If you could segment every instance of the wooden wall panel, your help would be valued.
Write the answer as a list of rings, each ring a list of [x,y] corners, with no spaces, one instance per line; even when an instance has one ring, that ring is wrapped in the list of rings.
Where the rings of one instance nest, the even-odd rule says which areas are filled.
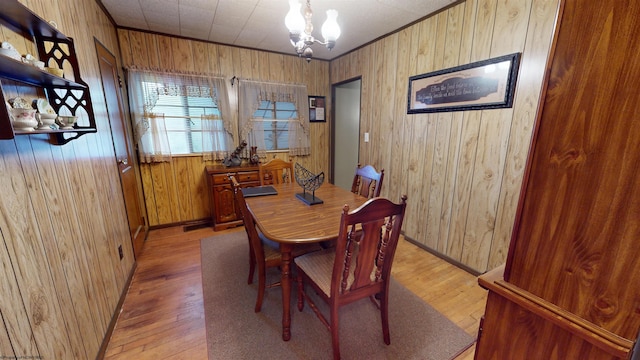
[[[381,167],[377,164],[387,164],[385,167],[385,179],[391,183],[399,182],[399,174],[393,172],[393,167],[401,165],[391,159],[400,158],[400,154],[394,153],[394,149],[393,144],[396,131],[401,131],[403,124],[402,122],[392,121],[395,113],[395,98],[397,94],[395,77],[396,73],[397,55],[395,51],[398,43],[398,35],[396,33],[381,40],[381,55],[378,63],[380,70],[380,86],[378,94],[380,98],[379,109],[372,118],[372,123],[376,130],[374,140],[378,145],[376,148],[377,155],[375,165],[376,169]],[[384,196],[390,196],[393,192],[391,187],[385,187]],[[399,201],[397,195],[395,201]]]
[[[0,295],[0,309],[4,325],[0,329],[0,356],[39,357],[51,359],[95,358],[126,282],[134,263],[133,253],[114,153],[94,42],[99,41],[119,58],[118,38],[115,29],[96,2],[80,0],[26,0],[21,2],[41,17],[56,22],[60,31],[74,39],[82,78],[90,87],[98,133],[85,135],[63,146],[52,146],[47,135],[18,136],[13,140],[0,140],[0,182],[6,190],[0,198],[1,277],[3,291]],[[28,35],[20,34],[0,26],[0,39],[10,41],[24,53],[36,54],[35,47]],[[8,82],[3,88],[7,97],[22,96],[28,99],[45,96],[41,89]],[[122,245],[124,260],[119,259],[117,247]],[[134,54],[130,51],[125,57],[133,58]]]
[[[159,163],[153,163],[149,165],[151,172],[151,179],[152,187],[150,190],[155,194],[156,210],[160,224],[166,224],[173,223],[172,219],[179,219],[179,218],[176,212],[176,203],[172,200],[174,193],[178,192],[178,188],[171,188],[170,185],[173,174],[173,170],[171,164]],[[146,164],[140,166],[143,168],[147,166]]]
[[[210,203],[209,198],[209,193],[207,185],[206,178],[202,176],[203,172],[199,159],[191,157],[189,168],[191,172],[190,176],[193,196],[192,205],[192,213],[191,217],[194,219],[199,219],[208,217],[210,213],[209,206]]]
[[[0,329],[0,353],[5,355],[6,357],[10,357],[15,358],[15,354],[12,348],[11,343],[9,336],[8,331],[5,325],[3,323],[3,325]],[[3,316],[2,312],[0,310],[0,316]]]
[[[88,243],[86,248],[77,248],[85,251],[80,255],[84,262],[85,271],[83,274],[87,293],[92,294],[95,300],[89,303],[90,306],[95,307],[92,311],[95,324],[107,325],[111,318],[113,310],[109,305],[114,301],[118,301],[118,295],[126,272],[116,271],[113,277],[105,277],[102,288],[98,286],[91,281],[98,277],[100,272],[107,273],[112,269],[118,269],[120,261],[114,253],[118,243],[110,241],[111,237],[107,229],[108,224],[102,222],[94,224],[90,230],[83,227],[78,227],[81,233],[80,238],[87,238],[92,235],[102,239],[99,246],[94,243]],[[78,142],[76,148],[64,147],[60,149],[65,162],[69,171],[69,177],[73,180],[71,184],[75,208],[89,207],[90,211],[84,211],[76,213],[79,223],[93,223],[92,214],[102,211],[94,195],[83,191],[85,183],[96,187],[100,186],[98,180],[94,175],[92,167],[86,164],[91,160],[86,154],[90,154],[89,145],[85,142]],[[113,198],[112,205],[119,204],[119,198]],[[100,255],[105,252],[113,255],[105,258]],[[118,215],[114,213],[114,220],[118,221]],[[75,241],[68,245],[75,248]]]
[[[451,258],[458,261],[462,260],[465,241],[468,216],[471,206],[470,202],[472,185],[474,178],[475,159],[478,146],[478,139],[482,112],[478,111],[464,112],[462,131],[459,144],[459,152],[456,170],[455,187],[452,206],[452,217],[448,237],[446,254]],[[464,21],[470,21],[469,25],[465,22],[465,28],[473,29],[464,33],[469,39],[462,42],[471,47],[467,50],[470,55],[469,62],[479,61],[488,58],[490,53],[490,44],[495,16],[496,0],[479,0],[475,3],[466,3],[466,7],[473,7],[473,16],[466,17]]]
[[[22,354],[38,354],[37,347],[34,337],[29,329],[28,314],[26,310],[24,302],[19,289],[18,279],[15,273],[15,269],[12,265],[12,259],[7,247],[8,240],[10,240],[9,235],[0,234],[3,241],[0,248],[0,284],[3,290],[2,296],[0,298],[0,306],[3,323],[0,344],[0,350],[4,356],[15,356],[15,353]],[[3,170],[8,169],[3,160],[0,166]],[[4,152],[6,148],[0,144],[0,147]]]
[[[398,55],[396,67],[398,71],[395,81],[394,87],[397,93],[394,100],[394,114],[403,114],[407,104],[407,98],[408,88],[406,83],[406,79],[410,71],[412,61],[415,62],[415,53],[411,46],[413,33],[410,27],[401,31],[398,35],[398,48],[403,50],[398,52]],[[397,134],[394,137],[394,153],[400,158],[408,158],[408,155],[411,151],[411,142],[404,139],[410,139],[408,131],[412,128],[408,122],[408,117],[405,113],[401,118],[401,130],[397,130]],[[399,201],[401,195],[409,195],[400,193],[407,190],[407,176],[405,172],[394,172],[398,176],[394,183],[403,184],[394,188],[389,193],[389,198]],[[400,163],[395,166],[403,166]]]
[[[176,196],[179,202],[174,206],[178,213],[178,219],[191,218],[192,200],[194,198],[194,194],[192,191],[192,184],[196,183],[191,177],[191,170],[189,164],[189,158],[177,158],[172,167],[173,172],[173,177],[175,180],[174,189],[179,190],[171,193],[187,195],[185,196]]]
[[[479,146],[476,155],[474,173],[474,180],[472,185],[470,203],[478,205],[470,209],[467,227],[473,229],[473,233],[468,231],[465,235],[462,258],[463,263],[467,264],[476,269],[487,269],[497,216],[497,210],[501,191],[503,187],[503,177],[506,160],[506,154],[513,115],[513,109],[502,109],[491,111],[482,111],[478,142]],[[528,20],[530,16],[530,1],[526,0],[517,1],[499,1],[496,10],[496,20],[493,26],[495,34],[510,34],[510,37],[493,37],[491,45],[491,57],[522,51],[526,38],[526,31]],[[511,215],[512,220],[515,215],[515,206]],[[523,179],[520,175],[519,183]]]
[[[35,354],[46,353],[58,358],[72,358],[86,355],[85,350],[77,341],[72,341],[69,337],[69,333],[57,330],[66,328],[64,317],[56,315],[62,313],[60,304],[50,272],[49,264],[44,248],[44,242],[40,232],[35,212],[36,205],[31,203],[29,191],[22,168],[22,163],[15,142],[4,141],[0,143],[0,152],[3,164],[0,188],[14,190],[9,194],[5,194],[2,198],[0,224],[8,253],[21,298],[20,302],[26,311],[26,318],[17,319],[18,323],[8,324],[8,328],[15,327],[23,335],[35,337],[38,350]],[[32,153],[22,154],[22,158],[28,158]],[[51,270],[63,272],[62,268]],[[6,301],[3,293],[3,303]],[[64,221],[64,217],[57,220]],[[3,304],[3,308],[10,309]],[[27,138],[19,141],[28,141]]]
[[[332,61],[330,83],[334,84],[356,77],[362,77],[361,134],[368,131],[372,142],[360,144],[359,162],[386,169],[382,195],[392,197],[400,193],[408,193],[408,210],[404,231],[407,237],[480,273],[504,263],[515,212],[525,158],[528,151],[538,94],[540,90],[544,61],[548,54],[558,0],[469,0],[447,9],[409,27]],[[506,109],[429,114],[406,114],[406,107],[400,104],[406,100],[407,77],[507,54],[522,51],[523,59],[513,108]],[[369,59],[369,64],[354,65],[361,58]],[[380,116],[391,119],[392,124],[385,122]]]
[[[405,170],[406,174],[405,186],[400,188],[405,190],[408,196],[406,218],[404,225],[404,232],[413,234],[416,239],[423,229],[424,219],[420,210],[423,205],[421,201],[413,201],[409,199],[422,199],[423,174],[427,157],[425,148],[427,140],[427,128],[424,124],[428,115],[422,114],[408,116],[405,109],[400,110],[407,122],[406,128],[408,131],[403,141],[410,144],[409,149],[404,158],[407,162]],[[418,69],[429,68],[430,54],[436,42],[427,41],[428,34],[434,34],[437,22],[433,21],[427,22],[426,21],[409,28],[412,32],[411,50],[411,61],[409,67],[408,75],[419,73]],[[408,82],[405,92],[405,97],[408,92]]]
[[[490,252],[488,268],[495,268],[502,264],[506,257],[513,226],[510,214],[515,214],[525,165],[528,153],[534,119],[532,115],[536,113],[539,100],[542,77],[532,75],[543,73],[548,51],[545,40],[551,36],[549,31],[554,27],[558,4],[556,0],[545,0],[532,3],[530,27],[529,27],[524,52],[528,55],[522,59],[521,68],[521,75],[518,80],[521,85],[516,95],[519,100],[514,107],[514,113],[506,159],[501,196],[503,200],[499,202],[494,236],[492,242],[495,251]]]
[[[461,113],[439,113],[436,118],[435,140],[429,193],[427,223],[432,225],[427,227],[426,235],[431,247],[439,252],[444,252],[448,239],[445,235],[448,231],[448,225],[450,221],[449,200],[453,183],[450,180],[451,174],[455,172],[455,164],[457,157],[457,147],[461,124]],[[464,12],[465,6],[463,4],[441,14],[446,14],[446,23],[439,20],[439,24],[446,24],[446,30],[444,34],[443,60],[442,67],[450,67],[458,65]]]
[[[361,98],[360,121],[360,136],[359,155],[360,159],[369,158],[368,152],[370,143],[365,143],[363,133],[366,132],[370,133],[370,129],[371,127],[369,123],[370,113],[370,107],[365,105],[371,102],[370,96],[372,96],[374,92],[366,90],[371,88],[374,85],[368,82],[374,79],[368,78],[361,78]],[[344,57],[332,61],[332,65],[336,62],[342,63],[345,68],[350,69],[348,64],[355,61],[356,56],[360,55],[359,57],[364,60],[361,63],[362,68],[369,69],[373,64],[375,59],[370,56],[371,47],[367,46],[360,51],[355,53],[348,54]],[[359,76],[360,72],[350,72],[346,77],[342,78],[343,80],[352,79]]]

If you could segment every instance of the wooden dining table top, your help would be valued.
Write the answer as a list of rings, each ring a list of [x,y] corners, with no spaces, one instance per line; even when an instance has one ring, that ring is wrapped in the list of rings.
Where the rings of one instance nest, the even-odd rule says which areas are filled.
[[[296,193],[302,193],[302,188],[295,183],[273,185],[278,194],[274,195],[250,197],[246,198],[246,203],[255,220],[258,227],[267,238],[282,243],[294,243],[317,242],[335,239],[338,235],[341,215],[345,204],[349,206],[350,211],[365,203],[368,199],[332,184],[326,183],[315,191],[315,196],[323,201],[323,204],[308,205],[296,197]]]

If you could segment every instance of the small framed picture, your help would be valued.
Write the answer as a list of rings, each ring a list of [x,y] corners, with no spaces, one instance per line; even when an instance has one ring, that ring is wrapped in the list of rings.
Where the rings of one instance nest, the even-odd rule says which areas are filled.
[[[309,96],[309,118],[310,122],[326,122],[325,109],[325,96]]]

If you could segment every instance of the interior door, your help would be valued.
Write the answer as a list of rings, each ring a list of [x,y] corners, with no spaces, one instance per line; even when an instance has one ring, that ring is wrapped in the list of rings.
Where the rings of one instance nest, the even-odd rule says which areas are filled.
[[[146,223],[141,204],[140,189],[132,156],[132,148],[123,107],[120,83],[118,76],[116,58],[103,45],[95,41],[107,110],[119,172],[134,253],[137,258],[141,253],[147,233]]]
[[[347,190],[351,190],[355,169],[359,161],[360,115],[361,79],[334,85],[333,90],[333,102],[334,106],[333,127],[333,147],[332,152],[333,156],[333,184],[338,186]]]

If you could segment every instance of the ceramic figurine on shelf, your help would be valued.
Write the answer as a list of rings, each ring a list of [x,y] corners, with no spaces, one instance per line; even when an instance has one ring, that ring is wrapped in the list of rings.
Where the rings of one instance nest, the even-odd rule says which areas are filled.
[[[239,146],[228,156],[223,159],[222,162],[224,165],[228,167],[237,166],[241,165],[242,161],[240,155],[242,151],[246,146],[247,142],[243,140]]]
[[[257,148],[256,146],[252,146],[250,149],[250,163],[254,165],[258,164],[260,161],[260,159],[257,153]]]
[[[0,44],[0,55],[6,56],[15,60],[20,61],[22,60],[22,56],[20,54],[11,43],[5,41]]]

